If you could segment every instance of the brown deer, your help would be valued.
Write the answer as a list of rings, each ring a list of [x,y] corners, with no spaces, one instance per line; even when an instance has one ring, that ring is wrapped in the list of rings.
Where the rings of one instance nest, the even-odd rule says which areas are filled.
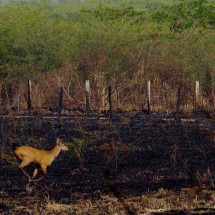
[[[14,153],[17,159],[20,161],[19,168],[22,172],[28,179],[29,183],[33,181],[38,181],[45,177],[47,172],[47,167],[51,165],[54,160],[56,159],[59,154],[61,150],[66,151],[68,150],[68,147],[63,143],[61,139],[57,138],[55,147],[50,151],[46,151],[44,150],[38,149],[28,146],[16,146],[15,142],[14,144],[13,142],[13,147]],[[38,167],[35,167],[32,178],[23,168],[29,165],[30,163],[34,163],[41,168],[43,175],[42,177],[36,180],[33,180],[36,176],[38,173]]]

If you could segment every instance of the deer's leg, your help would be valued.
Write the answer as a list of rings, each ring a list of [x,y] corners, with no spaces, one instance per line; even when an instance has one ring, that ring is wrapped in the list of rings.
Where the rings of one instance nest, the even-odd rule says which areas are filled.
[[[38,168],[35,168],[34,171],[33,176],[31,181],[33,182],[37,182],[44,178],[44,176],[42,176],[42,177],[38,179],[34,179],[35,177],[38,173]]]
[[[35,178],[38,173],[38,169],[39,168],[35,167],[32,178],[32,180]]]
[[[34,179],[35,180],[31,180],[35,182],[36,181],[37,182],[44,178],[46,175],[47,169],[46,171],[47,166],[45,165],[41,165],[41,168],[43,175],[41,178],[37,179]],[[37,172],[36,175],[38,173],[38,169],[37,168]],[[35,167],[35,169],[34,172],[36,169]],[[33,179],[33,178],[35,177],[31,178]]]
[[[18,167],[19,167],[19,168],[26,177],[30,180],[31,180],[31,177],[30,176],[23,168],[31,163],[31,161],[25,160],[21,162]]]
[[[41,169],[44,176],[46,176],[47,170],[47,165],[43,165],[45,164],[41,165]]]

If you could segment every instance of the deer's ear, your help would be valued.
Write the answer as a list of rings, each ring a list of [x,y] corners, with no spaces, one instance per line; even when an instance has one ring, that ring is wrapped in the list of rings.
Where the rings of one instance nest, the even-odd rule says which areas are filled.
[[[62,142],[59,138],[59,146],[62,146]]]
[[[58,138],[57,139],[56,144],[60,146],[64,145],[63,144],[63,143],[62,139]]]
[[[56,140],[56,144],[59,145],[61,142],[59,138],[57,136]]]

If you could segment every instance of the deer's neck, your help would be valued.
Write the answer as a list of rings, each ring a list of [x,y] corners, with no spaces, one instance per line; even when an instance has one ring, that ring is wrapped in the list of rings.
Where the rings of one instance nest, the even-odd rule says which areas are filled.
[[[52,155],[55,160],[59,154],[61,150],[61,147],[57,145],[49,152],[52,154]]]

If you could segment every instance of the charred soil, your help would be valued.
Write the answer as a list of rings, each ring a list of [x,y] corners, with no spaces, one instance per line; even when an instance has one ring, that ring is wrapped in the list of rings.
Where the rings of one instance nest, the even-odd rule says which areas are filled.
[[[143,113],[126,113],[114,116],[111,122],[105,117],[88,116],[70,117],[45,117],[39,116],[17,117],[4,117],[0,118],[1,128],[0,140],[1,144],[0,181],[0,214],[215,214],[215,186],[215,122],[210,119],[194,118],[182,118],[166,117],[158,115],[147,115]],[[56,137],[62,138],[70,150],[66,152],[61,152],[59,156],[48,169],[48,176],[44,180],[30,184],[26,191],[27,180],[17,168],[18,164],[13,153],[11,144],[12,140],[19,145],[28,145],[38,148],[49,150],[54,146]],[[33,174],[33,164],[26,168],[27,173]]]

